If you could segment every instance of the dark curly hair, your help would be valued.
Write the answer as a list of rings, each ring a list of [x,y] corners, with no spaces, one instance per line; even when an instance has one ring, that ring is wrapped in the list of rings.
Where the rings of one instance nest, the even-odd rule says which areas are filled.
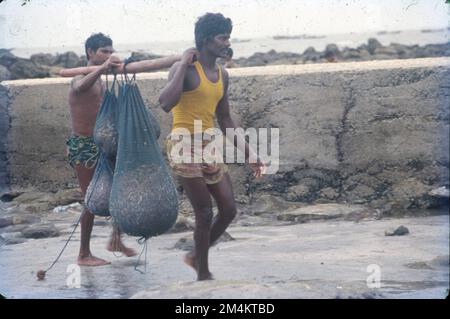
[[[199,17],[195,25],[195,41],[196,47],[199,51],[202,48],[204,40],[212,38],[219,34],[230,34],[233,28],[231,19],[225,17],[220,13],[207,13],[200,17]]]
[[[89,60],[88,50],[89,48],[96,52],[99,48],[108,46],[112,46],[112,40],[109,36],[105,35],[102,33],[95,33],[97,34],[93,34],[86,40],[85,45],[85,51],[87,60]]]

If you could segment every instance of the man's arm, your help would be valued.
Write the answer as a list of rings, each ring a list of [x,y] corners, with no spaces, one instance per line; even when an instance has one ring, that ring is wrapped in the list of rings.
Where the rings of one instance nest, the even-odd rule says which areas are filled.
[[[90,89],[96,82],[101,75],[107,70],[112,67],[116,67],[120,64],[115,57],[111,57],[105,61],[101,66],[99,66],[86,76],[77,76],[72,80],[71,87],[75,93],[79,93],[84,92]]]
[[[179,101],[183,92],[184,81],[187,69],[192,63],[194,55],[198,52],[192,48],[185,51],[180,62],[175,63],[172,67],[169,73],[168,79],[168,83],[162,91],[159,98],[159,102],[162,108],[165,112],[169,112]]]
[[[80,67],[67,69],[63,69],[59,71],[59,75],[63,77],[73,77],[82,75],[86,75],[98,70],[101,69],[101,66],[87,66],[85,67]]]
[[[75,77],[74,78],[71,83],[71,87],[76,94],[84,92],[90,89],[96,82],[100,76],[103,72],[101,68],[98,68],[98,69],[89,74],[85,76],[83,75],[79,75]]]
[[[171,67],[175,62],[180,60],[182,56],[177,55],[173,56],[149,60],[144,60],[136,62],[132,62],[126,65],[126,69],[127,73],[137,73],[160,70]],[[73,77],[79,75],[86,75],[99,70],[103,66],[88,66],[82,67],[68,69],[64,69],[59,72],[59,75],[63,77]],[[124,73],[124,64],[120,63],[115,66],[114,71],[116,73]],[[103,74],[106,72],[103,70]]]
[[[156,59],[148,60],[144,60],[136,62],[132,62],[126,65],[126,69],[127,73],[135,73],[153,71],[159,70],[171,67],[177,61],[181,60],[181,55],[175,55],[173,56],[165,57]],[[123,65],[117,69],[117,73],[123,73],[124,71]]]
[[[228,98],[228,82],[229,76],[227,71],[223,67],[222,70],[224,85],[224,97],[220,100],[216,109],[216,115],[218,123],[222,132],[226,137],[226,129],[231,128],[236,129],[236,126],[230,114],[230,110]],[[256,152],[251,148],[245,140],[245,136],[238,135],[234,135],[233,145],[245,154],[245,158],[254,172],[256,177],[261,177],[262,172],[264,165],[258,157]],[[256,163],[249,163],[250,156],[256,159]],[[238,139],[244,139],[243,143],[239,143],[238,144]],[[244,149],[240,148],[242,144],[244,145]]]

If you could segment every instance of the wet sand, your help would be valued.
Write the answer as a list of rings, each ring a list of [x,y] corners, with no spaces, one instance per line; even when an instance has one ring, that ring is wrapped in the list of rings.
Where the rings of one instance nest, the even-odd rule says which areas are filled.
[[[0,247],[0,293],[9,298],[277,298],[446,298],[449,286],[449,215],[422,217],[355,221],[344,221],[330,220],[280,226],[246,226],[238,221],[229,228],[228,232],[235,240],[220,243],[210,249],[210,268],[217,280],[204,282],[196,282],[194,272],[181,261],[185,251],[173,248],[179,239],[193,234],[188,232],[166,234],[149,240],[148,247],[147,273],[141,274],[133,269],[138,258],[116,257],[105,249],[111,226],[98,217],[94,230],[91,245],[93,253],[98,257],[112,261],[111,265],[94,268],[81,267],[80,288],[69,287],[67,283],[75,283],[67,270],[76,259],[79,242],[79,229],[59,261],[49,273],[44,281],[36,281],[36,272],[49,266],[64,244],[78,216],[72,211],[51,215],[50,219],[62,233],[58,238],[32,239],[17,245],[4,245]],[[368,265],[377,265],[380,276],[380,288],[368,288],[367,279],[374,272],[368,272]],[[400,225],[408,227],[410,234],[403,236],[385,236],[385,230]],[[126,236],[125,242],[137,250],[141,249],[134,238]],[[144,264],[140,263],[139,269],[144,270]]]

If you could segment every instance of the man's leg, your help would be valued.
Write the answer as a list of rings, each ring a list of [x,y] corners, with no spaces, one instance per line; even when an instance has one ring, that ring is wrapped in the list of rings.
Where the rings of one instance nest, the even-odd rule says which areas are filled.
[[[181,183],[194,210],[195,218],[194,241],[195,241],[194,252],[188,253],[185,258],[185,262],[197,271],[197,280],[202,280],[213,279],[212,275],[209,270],[208,263],[208,254],[210,238],[210,230],[212,218],[213,216],[211,199],[207,185],[202,178],[181,178]]]
[[[137,255],[136,251],[130,248],[126,247],[123,243],[121,239],[121,233],[119,228],[117,225],[113,224],[113,229],[110,240],[107,246],[107,250],[113,252],[120,252],[124,254],[125,256],[130,257]]]
[[[211,194],[214,198],[217,204],[218,210],[218,214],[214,217],[211,228],[210,239],[210,245],[213,245],[216,240],[223,234],[225,230],[233,220],[237,213],[231,181],[231,180],[227,172],[223,177],[219,183],[213,184],[209,184],[208,188]]]
[[[220,182],[215,184],[208,184],[207,188],[214,198],[218,207],[218,214],[213,219],[210,231],[209,245],[212,246],[217,239],[221,236],[232,221],[237,213],[230,176],[226,172]],[[189,264],[195,264],[196,256],[195,251],[191,251],[186,257]]]
[[[98,266],[105,265],[111,263],[101,259],[93,256],[90,250],[90,238],[93,226],[94,216],[91,212],[84,208],[82,214],[80,222],[81,228],[81,236],[80,249],[78,259],[78,265],[85,266]],[[76,165],[75,169],[83,197],[85,195],[87,188],[92,178],[95,169],[89,169],[81,165]]]

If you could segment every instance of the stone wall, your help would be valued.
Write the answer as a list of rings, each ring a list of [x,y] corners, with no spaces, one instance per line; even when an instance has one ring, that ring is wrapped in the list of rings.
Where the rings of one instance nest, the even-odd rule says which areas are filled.
[[[362,203],[377,207],[406,209],[432,207],[434,203],[428,194],[431,189],[449,185],[450,58],[421,59],[277,66],[231,69],[229,94],[233,117],[238,125],[245,127],[280,127],[280,167],[277,174],[266,176],[262,181],[255,181],[247,168],[236,164],[230,165],[236,195],[252,198],[264,193],[282,197],[289,201],[312,202],[341,202]],[[70,79],[44,79],[2,82],[0,103],[2,115],[8,110],[10,126],[6,138],[7,167],[11,188],[33,187],[47,191],[76,186],[73,172],[65,160],[65,139],[70,133],[67,99]],[[157,98],[166,81],[166,73],[138,74],[138,83],[144,98],[160,122],[162,128],[161,147],[170,127],[170,117],[157,106]],[[3,133],[0,148],[5,137]]]

